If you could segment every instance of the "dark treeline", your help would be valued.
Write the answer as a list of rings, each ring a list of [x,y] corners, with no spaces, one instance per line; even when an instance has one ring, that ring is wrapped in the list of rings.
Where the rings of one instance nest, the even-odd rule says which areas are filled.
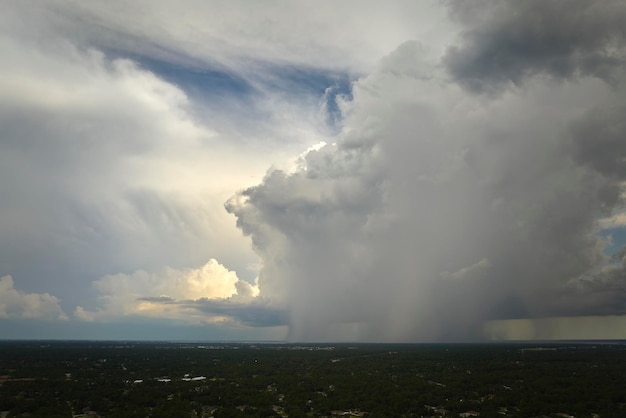
[[[89,342],[0,342],[0,409],[6,416],[53,417],[297,417],[316,416],[418,417],[435,416],[527,417],[611,417],[626,416],[626,346],[581,344],[543,345],[500,344],[482,345],[285,345]]]

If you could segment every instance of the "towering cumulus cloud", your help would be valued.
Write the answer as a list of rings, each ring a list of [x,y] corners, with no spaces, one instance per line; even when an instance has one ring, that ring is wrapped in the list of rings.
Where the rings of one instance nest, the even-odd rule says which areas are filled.
[[[565,315],[624,313],[626,284],[623,266],[606,255],[598,221],[619,211],[625,178],[626,132],[624,101],[625,15],[619,1],[595,2],[486,1],[468,2],[449,2],[453,18],[462,25],[460,40],[442,56],[431,56],[426,46],[408,41],[382,60],[376,71],[352,84],[352,100],[341,103],[343,128],[335,143],[307,152],[293,172],[270,171],[261,184],[238,193],[225,204],[244,233],[250,236],[262,263],[258,284],[262,295],[290,315],[290,337],[297,340],[464,340],[481,338],[485,320]]]

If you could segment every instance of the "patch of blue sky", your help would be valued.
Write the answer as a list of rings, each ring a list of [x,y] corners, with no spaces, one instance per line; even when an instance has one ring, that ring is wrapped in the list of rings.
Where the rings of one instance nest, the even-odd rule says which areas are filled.
[[[254,87],[244,78],[231,71],[217,66],[198,65],[190,66],[159,60],[152,58],[138,57],[134,59],[144,68],[152,72],[164,80],[177,86],[194,100],[209,101],[215,98],[221,98],[225,97],[236,98],[243,101],[258,93]]]
[[[244,114],[250,119],[259,119],[263,117],[262,111],[256,107],[257,99],[261,93],[244,77],[229,69],[218,62],[208,62],[175,52],[158,48],[147,54],[140,54],[123,49],[101,48],[109,59],[128,59],[134,62],[141,68],[152,73],[156,76],[182,90],[189,98],[194,105],[189,109],[193,118],[215,127],[213,123],[217,120],[227,120],[233,115]]]
[[[236,98],[243,100],[255,95],[270,92],[291,96],[308,97],[320,97],[324,96],[328,87],[333,88],[334,92],[332,98],[339,94],[350,94],[352,80],[349,74],[342,72],[336,72],[303,67],[260,64],[251,66],[257,70],[249,72],[246,68],[239,72],[231,70],[217,64],[212,65],[195,63],[191,65],[186,65],[148,57],[129,57],[137,62],[143,67],[169,82],[178,86],[192,97],[208,99],[215,96],[222,97]]]
[[[197,65],[188,66],[147,57],[128,57],[139,63],[142,67],[182,89],[193,101],[208,105],[227,106],[234,102],[239,109],[245,108],[250,116],[263,111],[255,108],[256,100],[268,95],[283,97],[285,101],[306,106],[322,106],[325,110],[325,122],[331,131],[337,130],[341,122],[342,116],[337,100],[340,96],[350,100],[352,96],[351,88],[354,77],[345,72],[320,70],[312,68],[273,64],[259,64],[256,71],[238,73],[219,66]]]
[[[352,84],[356,77],[348,72],[324,70],[307,67],[300,67],[287,65],[283,66],[274,65],[266,67],[258,76],[257,81],[263,90],[284,96],[288,101],[301,102],[307,102],[323,111],[324,121],[331,132],[336,133],[340,128],[342,120],[342,114],[337,100],[340,96],[345,100],[352,100]]]
[[[343,115],[338,101],[351,101],[353,97],[352,94],[352,81],[348,80],[341,80],[327,89],[323,97],[326,114],[326,119],[325,121],[328,127],[335,133],[339,132],[343,119]]]
[[[626,227],[617,227],[615,228],[609,228],[601,230],[599,234],[602,238],[607,240],[610,243],[604,249],[605,254],[609,256],[616,254],[621,251],[626,244]]]
[[[265,88],[276,91],[288,96],[309,97],[313,99],[318,103],[322,101],[328,115],[327,123],[334,125],[341,121],[341,112],[337,101],[337,97],[342,97],[346,100],[352,100],[352,82],[357,78],[348,72],[323,70],[307,67],[283,66],[275,66],[267,69],[262,76],[261,81]]]
[[[338,86],[349,92],[352,78],[347,72],[324,70],[308,67],[288,65],[266,65],[263,71],[260,72],[259,79],[266,87],[288,94],[310,95],[319,97],[325,94],[327,87]]]

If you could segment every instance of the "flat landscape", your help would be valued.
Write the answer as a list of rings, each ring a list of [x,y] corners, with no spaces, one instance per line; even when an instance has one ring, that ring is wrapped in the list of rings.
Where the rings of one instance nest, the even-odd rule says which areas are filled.
[[[422,417],[617,417],[626,415],[626,346],[620,342],[521,344],[324,344],[316,345],[278,344],[20,341],[0,341],[0,409],[3,417],[295,417],[313,416]]]

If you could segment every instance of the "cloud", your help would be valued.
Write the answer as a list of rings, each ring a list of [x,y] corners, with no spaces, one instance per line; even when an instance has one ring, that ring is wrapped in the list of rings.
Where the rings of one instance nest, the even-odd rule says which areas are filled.
[[[434,45],[445,33],[440,27],[446,25],[445,11],[438,7],[437,1],[415,3],[407,0],[395,1],[392,7],[373,1],[347,1],[339,4],[326,0],[311,4],[307,2],[259,4],[255,1],[241,0],[234,2],[185,0],[174,6],[166,2],[143,1],[130,5],[118,0],[106,5],[96,4],[69,1],[39,2],[28,7],[14,1],[6,14],[5,25],[26,38],[45,39],[51,32],[100,49],[159,58],[188,67],[211,67],[223,70],[252,74],[260,68],[276,64],[310,68],[363,70],[374,65],[378,58],[406,40],[428,35]],[[28,31],[15,22],[17,18],[28,19],[36,31]]]
[[[0,18],[0,179],[0,273],[16,276],[18,289],[51,288],[81,321],[162,320],[198,324],[215,321],[237,327],[289,324],[291,339],[440,340],[481,338],[484,321],[549,315],[618,314],[622,311],[624,267],[604,252],[608,241],[598,231],[622,221],[624,189],[624,75],[626,11],[621,2],[455,1],[340,2],[292,3],[185,1],[174,6],[158,1],[91,3],[57,0],[49,2],[9,2]]]
[[[610,262],[603,252],[604,241],[597,236],[598,221],[620,207],[621,174],[595,161],[610,157],[610,149],[616,150],[616,165],[621,151],[615,139],[623,135],[622,123],[601,111],[624,95],[621,89],[614,92],[599,78],[585,77],[575,80],[561,73],[562,79],[528,78],[522,91],[506,91],[493,101],[467,91],[464,77],[451,83],[445,68],[438,67],[439,58],[420,43],[408,42],[382,61],[377,70],[353,84],[353,100],[344,106],[344,127],[336,142],[308,152],[294,172],[271,171],[261,184],[235,195],[225,207],[238,218],[238,225],[250,238],[263,263],[259,276],[259,291],[289,306],[290,339],[334,340],[341,330],[343,339],[391,341],[469,340],[484,337],[483,321],[506,318],[617,312],[603,309],[606,297],[593,297],[584,309],[572,286],[576,280]],[[616,307],[624,297],[597,277],[598,295],[606,291]],[[601,126],[599,139],[583,134],[584,126]],[[501,75],[488,73],[485,80],[498,83]],[[580,149],[593,143],[597,147],[595,155]],[[498,16],[486,26],[500,28]],[[593,124],[599,117],[607,123]]]
[[[599,220],[599,225],[601,229],[607,229],[622,228],[626,227],[626,212],[621,212],[609,217]]]
[[[274,306],[267,300],[261,297],[251,299],[235,297],[219,300],[212,300],[204,298],[196,301],[184,301],[180,303],[182,306],[195,309],[205,314],[210,318],[218,318],[220,323],[238,327],[242,326],[253,327],[278,327],[288,325],[289,312],[285,309],[280,307]]]
[[[590,165],[596,170],[602,173],[606,176],[622,180],[626,180],[626,142],[623,135],[626,130],[626,123],[623,117],[626,107],[622,105],[621,98],[617,98],[617,103],[611,102],[590,110],[581,118],[575,122],[571,128],[575,144],[574,156],[580,161]]]
[[[114,272],[159,271],[169,266],[180,271],[215,257],[248,281],[255,279],[257,258],[235,226],[234,218],[224,211],[223,203],[233,192],[260,181],[269,166],[281,166],[295,154],[326,138],[325,113],[318,117],[319,99],[314,90],[336,82],[337,69],[317,68],[295,58],[272,63],[254,48],[222,48],[230,34],[219,32],[199,39],[171,17],[168,6],[151,2],[138,6],[145,11],[138,16],[156,15],[166,19],[175,39],[161,38],[161,29],[152,33],[151,22],[138,20],[126,29],[117,23],[128,15],[124,5],[115,11],[61,1],[34,4],[31,9],[13,1],[0,18],[0,50],[5,58],[0,66],[0,177],[6,180],[0,184],[0,273],[14,275],[17,287],[38,288],[45,285],[61,296],[64,308],[83,306],[76,314],[83,318],[92,317],[95,300],[91,282]],[[249,87],[244,95],[231,86],[219,90],[218,77]],[[249,79],[249,65],[228,67],[236,55],[240,61],[263,61],[250,70],[257,78]],[[205,47],[169,54],[192,41]],[[34,31],[25,31],[17,22],[29,21]],[[271,89],[279,80],[290,80],[282,89]],[[218,62],[210,60],[216,47],[220,50]],[[203,17],[194,24],[209,27]],[[203,10],[205,15],[215,16],[211,8]],[[257,38],[244,36],[242,41],[251,42]],[[283,88],[298,90],[287,95]],[[250,290],[238,285],[242,293]]]
[[[132,274],[119,274],[106,276],[94,282],[94,286],[99,295],[101,305],[100,309],[88,310],[81,306],[75,308],[74,317],[80,321],[97,322],[123,321],[129,317],[138,317],[173,320],[189,324],[219,324],[233,326],[277,326],[285,323],[283,310],[270,306],[265,299],[258,297],[258,287],[238,278],[235,272],[229,270],[212,258],[201,268],[179,270],[168,268],[161,272],[153,273],[138,271]]]
[[[12,276],[5,276],[0,278],[0,318],[9,319],[41,319],[50,321],[67,320],[68,318],[60,307],[58,298],[47,293],[28,293],[15,289]]]
[[[464,86],[472,91],[488,91],[512,85],[519,85],[535,75],[544,74],[559,79],[591,75],[613,82],[626,63],[626,50],[624,46],[626,38],[626,12],[620,0],[590,2],[582,0],[545,2],[540,0],[506,1],[485,0],[474,2],[454,1],[449,2],[451,17],[462,25],[460,46],[450,46],[443,61],[452,76]]]
[[[223,202],[233,191],[253,183],[256,175],[259,179],[276,155],[273,150],[239,149],[231,143],[232,135],[192,119],[190,98],[179,88],[130,60],[109,58],[96,49],[82,50],[66,40],[54,39],[44,49],[18,38],[3,37],[0,47],[5,57],[0,84],[0,177],[11,180],[2,183],[0,205],[0,263],[3,273],[10,273],[29,286],[47,277],[68,306],[82,303],[90,287],[90,281],[114,271],[131,271],[142,268],[195,265],[212,257],[218,257],[248,278],[254,278],[255,272],[248,267],[256,260],[234,225],[234,221],[223,209]]]
[[[442,278],[452,280],[461,280],[470,279],[473,277],[479,277],[484,276],[487,272],[487,270],[491,267],[491,263],[487,259],[483,258],[483,259],[474,264],[462,268],[457,271],[452,273],[444,272],[442,274]]]
[[[98,293],[103,305],[99,311],[89,313],[95,318],[107,319],[113,317],[121,317],[127,315],[161,315],[165,316],[178,314],[174,312],[167,312],[171,307],[165,306],[179,300],[194,300],[204,298],[211,299],[228,298],[237,292],[236,284],[239,280],[236,273],[227,269],[215,260],[211,259],[201,268],[179,270],[168,268],[159,273],[150,273],[140,270],[130,274],[119,274],[105,276],[94,282],[95,289]],[[80,306],[77,310],[78,317],[88,317],[88,312]]]

